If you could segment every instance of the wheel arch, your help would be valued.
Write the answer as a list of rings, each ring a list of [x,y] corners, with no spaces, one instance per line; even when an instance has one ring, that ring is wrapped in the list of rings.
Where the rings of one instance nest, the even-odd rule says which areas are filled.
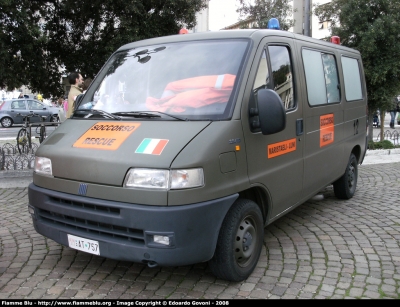
[[[268,192],[265,188],[266,187],[258,186],[254,186],[250,188],[239,193],[239,198],[243,198],[248,199],[256,203],[259,207],[261,211],[263,216],[263,219],[264,225],[268,219],[271,206],[272,203],[271,198]]]
[[[361,149],[360,145],[355,145],[351,152],[352,153],[353,153],[357,159],[358,162],[360,162],[361,156]]]

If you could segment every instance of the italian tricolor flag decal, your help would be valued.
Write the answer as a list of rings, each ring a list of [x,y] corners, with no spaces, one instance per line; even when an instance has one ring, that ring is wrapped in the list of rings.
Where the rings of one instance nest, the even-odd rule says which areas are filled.
[[[156,155],[160,155],[167,144],[169,140],[163,139],[155,139],[145,138],[138,147],[135,152],[135,153],[148,154]]]

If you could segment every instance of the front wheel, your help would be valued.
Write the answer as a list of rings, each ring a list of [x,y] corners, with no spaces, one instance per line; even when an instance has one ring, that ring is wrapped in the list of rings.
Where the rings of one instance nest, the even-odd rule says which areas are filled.
[[[353,197],[355,193],[357,184],[358,174],[358,163],[357,159],[353,153],[350,156],[345,172],[338,180],[333,183],[334,191],[335,196],[340,199],[349,199]]]
[[[245,199],[238,199],[227,213],[220,230],[216,250],[214,256],[208,263],[212,273],[217,277],[226,280],[238,282],[248,278],[253,271],[259,259],[263,243],[264,233],[264,228],[262,214],[260,208],[252,201]]]
[[[50,120],[52,123],[59,123],[60,121],[59,117],[57,115],[53,115]]]
[[[28,143],[28,134],[26,130],[25,129],[21,129],[18,133],[17,138],[17,147],[20,154],[21,154],[26,151],[25,150],[25,149]]]

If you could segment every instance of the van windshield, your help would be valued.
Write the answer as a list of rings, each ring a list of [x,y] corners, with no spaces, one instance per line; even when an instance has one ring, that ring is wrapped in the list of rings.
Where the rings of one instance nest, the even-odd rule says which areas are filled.
[[[196,41],[147,46],[118,52],[112,56],[99,76],[101,80],[97,88],[91,87],[77,109],[86,109],[99,110],[124,117],[124,115],[149,112],[153,114],[160,112],[189,120],[200,120],[204,119],[219,120],[230,118],[233,107],[233,96],[240,71],[249,42],[245,40],[211,40],[209,41]]]

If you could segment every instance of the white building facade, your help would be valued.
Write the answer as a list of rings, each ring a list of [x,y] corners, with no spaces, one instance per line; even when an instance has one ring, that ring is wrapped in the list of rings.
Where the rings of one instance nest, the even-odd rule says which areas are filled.
[[[295,26],[288,31],[290,31],[299,34],[304,34],[305,21],[307,16],[305,7],[307,2],[310,4],[309,11],[310,36],[314,38],[321,39],[330,36],[330,21],[326,21],[320,22],[317,17],[313,13],[313,5],[317,4],[319,5],[331,2],[331,0],[292,0],[291,3],[294,11],[293,13],[293,17],[295,21]],[[209,24],[210,20],[209,1],[208,2],[207,8],[200,12],[196,14],[197,22],[196,27],[192,29],[188,29],[190,33],[209,31],[210,27]],[[239,21],[233,24],[229,24],[225,25],[222,29],[231,29],[240,28],[241,21],[240,23]],[[214,1],[224,1],[222,0],[211,0]],[[239,1],[237,1],[237,6],[239,5]],[[234,14],[237,12],[232,12],[230,13]],[[250,23],[254,21],[249,20]]]

